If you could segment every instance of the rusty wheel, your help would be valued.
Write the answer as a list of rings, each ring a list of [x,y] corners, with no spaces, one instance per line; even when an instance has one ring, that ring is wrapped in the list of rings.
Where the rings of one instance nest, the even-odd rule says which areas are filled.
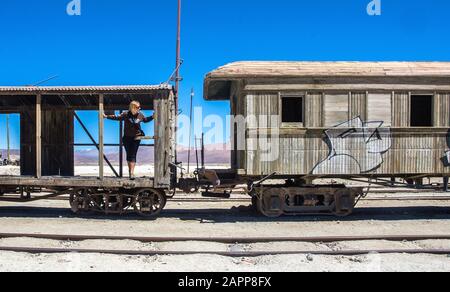
[[[87,210],[89,206],[88,201],[89,203],[89,198],[90,190],[85,188],[82,188],[78,189],[74,189],[70,195],[70,199],[69,200],[72,212],[76,214],[78,214],[83,211]]]
[[[166,204],[167,200],[164,192],[162,192],[152,189],[140,189],[135,194],[134,204],[134,209],[136,213],[142,216],[147,217],[154,217],[159,215],[164,208]]]
[[[355,202],[355,194],[353,194],[350,190],[346,189],[336,193],[334,197],[334,201],[332,205],[331,206],[331,210],[334,215],[338,217],[346,217],[352,214],[354,210]]]
[[[284,213],[282,209],[282,205],[283,205],[281,197],[278,193],[278,190],[274,189],[259,195],[257,199],[256,198],[257,206],[257,210],[263,215],[269,218],[277,218],[281,217]]]

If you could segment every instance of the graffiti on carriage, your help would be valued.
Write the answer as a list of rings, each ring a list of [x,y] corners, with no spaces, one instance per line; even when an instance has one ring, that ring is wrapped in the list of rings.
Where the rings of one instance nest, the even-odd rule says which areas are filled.
[[[392,143],[391,129],[388,127],[383,127],[384,122],[380,121],[363,121],[361,117],[356,117],[347,121],[325,131],[325,140],[329,147],[330,151],[328,157],[317,165],[311,173],[317,175],[330,173],[341,174],[350,174],[348,173],[358,174],[369,173],[377,170],[384,162],[384,157],[391,147]]]

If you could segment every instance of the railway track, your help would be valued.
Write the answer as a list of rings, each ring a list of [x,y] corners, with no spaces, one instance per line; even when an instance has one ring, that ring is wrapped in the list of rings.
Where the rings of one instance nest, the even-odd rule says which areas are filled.
[[[372,197],[370,196],[362,199],[361,201],[450,201],[450,196],[431,196],[410,195],[406,196],[398,196],[376,197]],[[178,203],[223,203],[221,202],[230,203],[251,203],[251,198],[233,198],[229,199],[209,198],[184,198],[177,197],[168,200],[171,202]],[[52,201],[69,201],[68,196],[54,197],[48,197],[42,198],[36,197],[31,200],[21,199],[16,197],[8,196],[3,196],[5,197],[0,197],[0,201],[9,202],[29,202],[41,200]],[[406,193],[404,191],[397,193]]]
[[[103,254],[116,255],[139,256],[176,255],[186,256],[187,255],[215,255],[229,257],[256,257],[274,255],[296,255],[300,254],[338,256],[354,256],[372,254],[419,254],[442,255],[450,255],[450,249],[394,249],[372,250],[350,250],[328,251],[312,251],[308,250],[290,251],[245,251],[241,252],[225,251],[149,251],[127,250],[112,250],[90,249],[55,248],[13,247],[0,247],[0,251],[24,253],[41,254],[77,253],[92,254]]]
[[[145,243],[168,242],[210,242],[232,244],[234,245],[241,244],[283,242],[333,243],[337,242],[360,241],[379,240],[409,242],[428,240],[450,240],[450,235],[416,235],[360,236],[308,237],[256,237],[248,238],[212,237],[140,237],[118,236],[76,235],[34,234],[8,233],[2,233],[0,238],[28,238],[64,241],[107,240],[132,240]],[[231,257],[254,257],[270,255],[290,255],[299,254],[343,256],[349,256],[364,255],[373,253],[382,254],[419,254],[450,255],[450,249],[431,249],[427,248],[421,249],[384,249],[362,250],[349,249],[343,250],[299,250],[285,251],[281,250],[273,251],[191,251],[168,250],[166,251],[160,250],[121,250],[70,248],[23,247],[17,246],[0,246],[0,251],[40,254],[73,253],[95,253],[117,255],[142,256],[169,255],[192,255],[196,254],[209,255],[215,255]]]

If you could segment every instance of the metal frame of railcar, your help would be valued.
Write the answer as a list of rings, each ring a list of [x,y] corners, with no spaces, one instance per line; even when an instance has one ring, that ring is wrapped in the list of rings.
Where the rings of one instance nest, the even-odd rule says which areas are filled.
[[[35,170],[33,175],[10,176],[0,176],[0,193],[8,191],[19,191],[23,197],[29,197],[32,191],[45,189],[55,191],[65,190],[71,192],[71,204],[73,212],[93,211],[111,213],[126,213],[131,210],[147,216],[153,216],[159,213],[164,207],[166,199],[165,191],[172,189],[173,175],[171,171],[171,164],[175,163],[175,123],[174,94],[170,85],[124,86],[53,87],[0,87],[0,113],[18,113],[22,114],[32,106],[33,115],[32,122],[29,126],[34,129],[34,149],[35,156],[27,161],[21,160],[22,165],[27,164],[35,164]],[[130,101],[135,99],[140,100],[144,109],[153,110],[155,115],[155,129],[154,144],[142,145],[155,147],[155,175],[151,177],[139,178],[133,181],[123,177],[122,144],[104,144],[104,122],[103,115],[106,110],[125,110]],[[73,118],[77,119],[90,138],[93,143],[85,144],[77,144],[66,141],[72,149],[77,146],[96,146],[99,153],[99,173],[97,177],[81,177],[57,175],[43,175],[43,148],[42,133],[50,130],[50,135],[60,135],[64,138],[73,137],[73,133],[69,134],[58,133],[52,130],[50,125],[46,125],[43,131],[43,122],[50,123],[42,117],[45,110],[50,111],[69,111],[74,117],[62,121],[68,124],[73,123]],[[75,112],[75,110],[98,110],[98,143]],[[104,146],[111,146],[120,147],[120,169],[118,173],[105,156],[104,151]],[[111,167],[116,177],[105,177],[104,161]],[[34,105],[25,103],[22,99],[34,100]],[[64,165],[72,163],[69,161],[63,161]],[[123,129],[120,122],[120,136]],[[74,131],[71,125],[68,131]]]

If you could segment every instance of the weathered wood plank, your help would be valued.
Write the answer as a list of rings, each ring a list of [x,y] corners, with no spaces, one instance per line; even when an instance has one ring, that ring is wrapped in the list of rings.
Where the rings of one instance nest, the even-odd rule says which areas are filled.
[[[430,92],[439,91],[450,91],[450,85],[440,85],[418,84],[260,84],[256,85],[246,85],[245,90],[250,92],[259,91],[259,92],[266,91],[310,91],[314,90],[319,91],[371,91],[380,92],[401,91],[419,91],[423,92],[426,91]]]
[[[368,98],[367,110],[368,112],[367,121],[378,121],[383,122],[383,126],[389,127],[392,126],[392,93],[383,94],[379,94],[369,93]]]
[[[333,127],[344,122],[348,121],[349,113],[349,101],[348,94],[326,94],[324,102],[324,110],[325,122],[324,126],[329,127]]]

